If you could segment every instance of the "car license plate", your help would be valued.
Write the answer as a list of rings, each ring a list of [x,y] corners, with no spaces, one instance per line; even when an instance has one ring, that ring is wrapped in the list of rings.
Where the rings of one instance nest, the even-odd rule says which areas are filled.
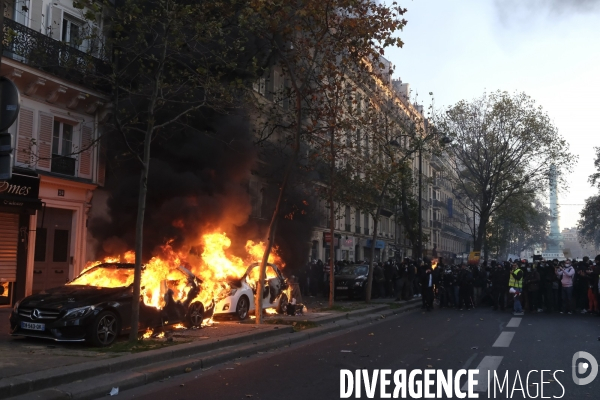
[[[346,290],[349,288],[342,286],[337,286],[336,289],[341,290]]]
[[[45,324],[37,323],[21,322],[21,328],[30,330],[43,331],[44,331],[45,327]]]

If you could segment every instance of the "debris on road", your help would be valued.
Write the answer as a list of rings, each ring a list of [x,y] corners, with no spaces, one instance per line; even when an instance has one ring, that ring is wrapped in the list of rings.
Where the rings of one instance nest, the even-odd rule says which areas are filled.
[[[119,388],[117,387],[113,387],[109,393],[110,396],[113,396],[118,395],[119,391]]]

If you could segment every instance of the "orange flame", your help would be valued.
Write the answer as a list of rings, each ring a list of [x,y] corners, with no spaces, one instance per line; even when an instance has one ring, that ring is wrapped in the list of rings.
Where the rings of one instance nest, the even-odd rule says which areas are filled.
[[[202,282],[200,294],[196,300],[201,301],[206,308],[213,302],[227,295],[231,289],[228,280],[242,278],[250,264],[261,261],[266,247],[263,242],[256,243],[251,240],[247,241],[245,246],[246,256],[241,258],[229,253],[232,242],[226,233],[217,232],[203,234],[199,240],[203,250],[200,256],[192,254],[175,253],[169,243],[162,246],[162,255],[153,257],[145,265],[141,284],[144,303],[157,308],[162,308],[164,304],[164,296],[168,289],[173,291],[174,300],[182,300],[186,298],[190,288],[184,274],[176,268],[183,265],[192,271]],[[121,287],[128,286],[133,283],[133,269],[117,269],[97,272],[88,270],[102,263],[135,263],[135,254],[132,250],[120,255],[107,257],[102,260],[88,262],[83,274],[68,284],[75,285],[88,285],[102,287]],[[282,268],[284,264],[278,254],[278,248],[273,248],[268,261],[277,265]],[[250,271],[248,280],[251,285],[255,285],[258,279],[259,269],[255,268]],[[267,269],[267,279],[274,276],[271,269]]]

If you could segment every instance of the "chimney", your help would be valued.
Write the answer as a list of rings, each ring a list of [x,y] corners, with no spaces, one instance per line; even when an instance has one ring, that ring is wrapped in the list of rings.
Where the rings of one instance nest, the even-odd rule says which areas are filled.
[[[410,90],[409,85],[408,83],[404,83],[399,79],[395,80],[393,80],[392,83],[394,89],[398,96],[408,101],[410,96]]]

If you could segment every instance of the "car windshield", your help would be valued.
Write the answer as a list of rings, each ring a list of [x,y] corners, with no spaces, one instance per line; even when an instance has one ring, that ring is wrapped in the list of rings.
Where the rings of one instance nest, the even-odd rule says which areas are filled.
[[[134,269],[126,264],[102,264],[88,269],[72,281],[67,284],[70,285],[80,285],[111,288],[126,287],[133,283],[134,275]]]
[[[339,274],[342,275],[367,275],[368,267],[366,266],[346,266],[341,270]]]

